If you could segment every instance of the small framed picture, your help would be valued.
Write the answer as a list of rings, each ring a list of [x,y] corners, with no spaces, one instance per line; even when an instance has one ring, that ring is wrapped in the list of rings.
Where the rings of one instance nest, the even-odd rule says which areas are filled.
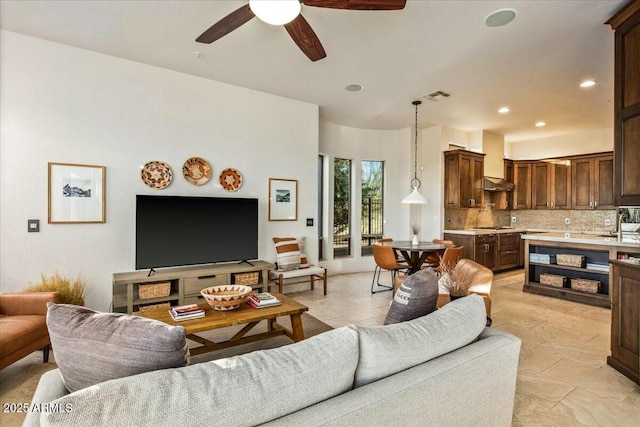
[[[48,162],[48,223],[52,224],[61,223],[105,223],[105,181],[106,167],[102,166]]]
[[[297,180],[289,179],[285,179],[269,178],[269,221],[297,221]]]

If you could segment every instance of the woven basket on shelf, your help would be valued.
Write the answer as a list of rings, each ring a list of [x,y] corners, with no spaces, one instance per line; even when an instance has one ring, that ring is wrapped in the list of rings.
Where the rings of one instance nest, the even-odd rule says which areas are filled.
[[[148,299],[152,298],[165,297],[170,295],[171,286],[171,282],[154,282],[156,283],[144,284],[140,284],[138,288],[139,298],[142,299]]]
[[[571,288],[575,290],[585,291],[591,293],[598,293],[600,286],[600,282],[595,280],[576,278],[578,279],[571,279]]]
[[[545,273],[541,273],[540,276],[540,283],[542,284],[549,285],[557,287],[564,287],[566,281],[566,277],[564,276]]]
[[[581,255],[565,254],[557,254],[556,259],[556,263],[559,265],[577,267],[585,267],[585,257]]]
[[[239,273],[234,275],[235,284],[252,286],[250,285],[257,285],[259,282],[259,272],[250,272],[248,273]]]

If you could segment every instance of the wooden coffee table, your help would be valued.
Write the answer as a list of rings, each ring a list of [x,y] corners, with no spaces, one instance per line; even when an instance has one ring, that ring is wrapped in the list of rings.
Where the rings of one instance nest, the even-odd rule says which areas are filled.
[[[301,317],[303,312],[308,311],[308,307],[281,294],[272,292],[275,297],[282,301],[282,305],[271,307],[256,309],[243,302],[239,309],[228,311],[214,311],[205,301],[198,303],[205,311],[205,317],[201,318],[177,322],[172,319],[167,309],[151,310],[133,313],[140,316],[161,321],[171,325],[182,326],[186,329],[188,339],[202,344],[202,346],[190,350],[191,356],[266,339],[284,334],[296,342],[304,339],[303,327]],[[242,324],[246,325],[227,341],[215,342],[196,335],[200,332],[234,326]],[[257,324],[263,320],[267,322],[267,332],[246,336]],[[277,322],[277,317],[289,316],[292,324],[291,331]]]

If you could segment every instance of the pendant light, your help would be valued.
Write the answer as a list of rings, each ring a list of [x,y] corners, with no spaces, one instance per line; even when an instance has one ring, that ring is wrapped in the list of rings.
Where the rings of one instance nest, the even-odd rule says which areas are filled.
[[[428,200],[418,191],[421,186],[421,181],[417,177],[417,144],[418,122],[418,106],[423,102],[416,100],[411,103],[415,106],[415,127],[414,150],[414,176],[411,182],[411,186],[413,190],[409,195],[402,200],[402,204],[427,204]]]

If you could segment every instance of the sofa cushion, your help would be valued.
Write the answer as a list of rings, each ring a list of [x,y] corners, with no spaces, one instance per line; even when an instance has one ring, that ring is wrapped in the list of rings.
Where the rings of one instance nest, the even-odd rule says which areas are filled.
[[[22,348],[47,336],[47,330],[45,322],[45,316],[41,315],[17,315],[13,316],[0,316],[0,358],[3,358]]]
[[[73,405],[73,411],[67,414],[60,412],[40,415],[43,426],[68,425],[74,420],[82,420],[83,425],[129,425],[134,426],[151,425],[201,425],[244,426],[257,425],[301,409],[350,390],[358,360],[357,332],[347,327],[343,327],[310,338],[297,343],[270,350],[258,351],[217,361],[197,364],[182,368],[152,372],[106,382],[80,391],[53,401],[62,407],[69,402]]]
[[[360,354],[355,380],[355,387],[364,385],[417,365],[464,346],[475,340],[485,327],[486,316],[483,298],[477,295],[471,295],[452,302],[426,316],[409,321],[392,325],[368,327],[350,326],[358,331]]]
[[[419,271],[405,279],[398,288],[395,294],[384,323],[384,325],[403,322],[427,315],[435,310],[438,297],[438,280],[434,271],[430,268]]]
[[[66,387],[72,392],[108,380],[137,374],[149,371],[183,366],[188,363],[189,355],[184,327],[172,326],[162,322],[137,316],[118,313],[102,313],[83,307],[73,305],[48,303],[47,324],[55,357]]]
[[[296,239],[292,237],[285,238],[272,238],[275,245],[278,269],[284,271],[298,269],[301,263],[301,254],[299,245]]]

